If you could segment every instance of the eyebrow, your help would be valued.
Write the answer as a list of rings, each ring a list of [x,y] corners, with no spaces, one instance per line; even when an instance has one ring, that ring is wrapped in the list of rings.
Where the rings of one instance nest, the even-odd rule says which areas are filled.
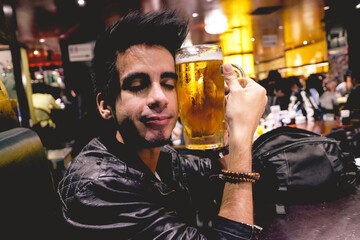
[[[176,80],[178,79],[178,75],[176,73],[172,72],[165,72],[161,74],[160,77],[163,78],[172,78]]]

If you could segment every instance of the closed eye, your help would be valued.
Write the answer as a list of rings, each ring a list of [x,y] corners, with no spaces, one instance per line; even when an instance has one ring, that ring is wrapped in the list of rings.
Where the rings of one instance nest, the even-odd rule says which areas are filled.
[[[170,90],[172,90],[176,87],[177,79],[177,75],[173,72],[165,72],[161,74],[161,85]]]
[[[137,79],[133,81],[128,88],[129,91],[134,92],[138,92],[144,89],[149,85],[148,82],[145,81],[141,79]]]
[[[165,79],[167,80],[163,80],[161,83],[162,86],[170,90],[173,90],[176,86],[176,80],[174,79]]]
[[[123,79],[122,88],[123,90],[127,90],[133,92],[138,92],[143,90],[147,88],[150,84],[150,76],[144,73],[133,73],[131,74],[130,74]]]

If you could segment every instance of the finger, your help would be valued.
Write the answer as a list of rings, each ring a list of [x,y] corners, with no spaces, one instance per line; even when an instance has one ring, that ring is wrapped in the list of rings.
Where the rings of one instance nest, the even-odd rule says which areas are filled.
[[[225,98],[225,109],[227,109],[228,97],[228,95],[226,95]],[[225,120],[227,120],[227,117],[225,113]]]
[[[237,76],[239,82],[242,87],[245,88],[247,83],[243,78],[247,77],[246,76],[244,70],[236,64],[231,64],[233,68],[234,69]]]
[[[239,82],[239,78],[238,78],[236,73],[231,64],[226,63],[226,64],[223,65],[223,69],[224,79],[230,90],[231,92],[231,89],[239,88],[240,87]]]

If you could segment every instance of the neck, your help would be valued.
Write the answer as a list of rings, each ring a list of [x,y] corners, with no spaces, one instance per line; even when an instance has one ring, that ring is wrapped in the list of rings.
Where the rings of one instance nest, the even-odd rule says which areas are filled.
[[[152,148],[144,148],[136,150],[136,152],[139,157],[147,166],[151,171],[152,173],[153,171],[154,174],[156,169],[161,147],[156,147]],[[116,136],[117,140],[122,143],[124,143],[123,139],[119,131],[117,131]]]
[[[153,148],[139,149],[137,152],[137,153],[140,158],[148,167],[151,171],[151,172],[155,173],[159,157],[160,153],[160,147],[156,147],[158,148]]]

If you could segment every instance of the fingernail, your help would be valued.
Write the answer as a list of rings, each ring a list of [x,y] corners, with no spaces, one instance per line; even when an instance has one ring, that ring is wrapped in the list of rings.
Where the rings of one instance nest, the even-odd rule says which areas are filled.
[[[227,73],[232,71],[232,66],[228,64],[226,64],[223,66],[224,72],[228,72]]]

